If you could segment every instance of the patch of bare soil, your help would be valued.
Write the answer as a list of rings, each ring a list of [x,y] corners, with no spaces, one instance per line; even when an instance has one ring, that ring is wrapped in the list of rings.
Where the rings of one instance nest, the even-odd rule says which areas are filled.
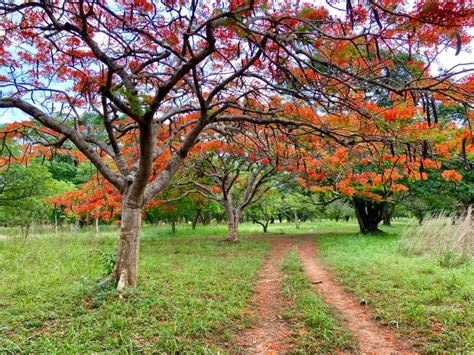
[[[260,273],[255,292],[251,303],[255,308],[255,323],[252,328],[246,329],[239,334],[237,338],[237,345],[241,353],[248,354],[285,354],[290,348],[290,331],[287,322],[283,319],[282,314],[285,308],[285,300],[281,292],[281,265],[286,254],[292,245],[292,238],[286,238],[276,237],[271,240],[270,254],[266,259]]]
[[[348,329],[357,337],[360,347],[360,352],[366,354],[402,354],[414,353],[410,348],[408,344],[404,344],[389,328],[384,328],[371,319],[370,310],[367,306],[363,306],[357,301],[356,297],[348,292],[339,284],[335,280],[331,273],[326,270],[317,258],[317,249],[314,237],[308,237],[296,238],[298,246],[298,251],[305,270],[315,289],[325,302],[333,306],[340,315],[344,326]]]

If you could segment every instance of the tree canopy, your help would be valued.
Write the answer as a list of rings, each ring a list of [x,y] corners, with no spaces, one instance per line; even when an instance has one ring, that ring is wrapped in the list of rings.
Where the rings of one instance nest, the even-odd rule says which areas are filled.
[[[430,0],[418,1],[415,5],[401,1],[331,1],[325,6],[277,1],[232,0],[203,3],[196,1],[83,1],[40,1],[0,4],[0,86],[1,90],[0,109],[14,109],[31,119],[5,126],[1,132],[5,139],[17,139],[23,146],[22,153],[11,153],[7,161],[25,161],[32,156],[51,156],[55,153],[72,155],[79,162],[90,161],[101,176],[100,184],[110,186],[120,198],[121,234],[116,265],[110,277],[119,289],[136,286],[141,221],[143,208],[167,188],[201,139],[216,140],[233,132],[240,134],[259,126],[266,126],[278,140],[295,153],[287,162],[286,169],[299,174],[308,181],[326,181],[341,193],[375,203],[389,192],[399,192],[407,188],[399,180],[403,176],[424,178],[425,167],[437,167],[437,156],[448,158],[458,154],[466,163],[472,152],[472,63],[436,71],[432,65],[446,48],[453,48],[457,55],[470,41],[468,26],[472,24],[472,11],[469,1],[446,2]],[[452,123],[439,121],[439,104],[465,111],[462,115],[454,115]],[[460,174],[451,168],[443,172],[447,180],[460,180]]]

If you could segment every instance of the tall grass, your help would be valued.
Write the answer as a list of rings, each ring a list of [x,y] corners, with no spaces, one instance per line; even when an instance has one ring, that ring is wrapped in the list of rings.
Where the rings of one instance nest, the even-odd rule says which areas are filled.
[[[471,205],[466,214],[459,217],[453,214],[447,216],[441,213],[436,214],[424,220],[421,225],[414,227],[408,227],[402,232],[399,247],[400,251],[415,255],[429,254],[437,256],[441,265],[448,267],[454,267],[472,260],[474,255],[474,233],[473,222],[474,218]]]

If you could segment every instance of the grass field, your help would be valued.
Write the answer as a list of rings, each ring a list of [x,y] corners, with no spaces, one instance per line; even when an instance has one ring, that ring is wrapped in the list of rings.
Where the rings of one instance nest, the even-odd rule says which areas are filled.
[[[336,238],[322,236],[317,238],[322,260],[327,263],[344,285],[356,294],[360,300],[372,307],[376,318],[414,340],[414,347],[422,352],[435,353],[449,352],[456,353],[472,353],[474,349],[474,269],[472,264],[465,264],[455,268],[447,268],[440,266],[436,258],[425,256],[406,256],[398,251],[398,236],[369,236],[365,237],[346,235]]]
[[[119,300],[115,290],[97,287],[97,282],[106,275],[112,264],[116,241],[116,227],[102,228],[101,237],[96,237],[92,228],[73,236],[66,230],[58,235],[46,234],[28,239],[3,237],[0,244],[0,353],[77,352],[179,352],[213,353],[235,349],[234,338],[239,329],[247,327],[251,320],[247,310],[257,274],[269,247],[269,240],[254,240],[246,237],[262,233],[258,225],[243,224],[241,229],[242,243],[232,244],[218,242],[225,236],[225,225],[199,226],[194,232],[189,226],[179,225],[174,236],[168,226],[144,226],[141,248],[139,287],[126,293],[127,301]],[[426,352],[473,352],[473,322],[474,272],[471,264],[449,269],[442,267],[433,258],[406,256],[399,252],[397,235],[404,226],[400,223],[385,229],[390,235],[362,237],[357,235],[356,223],[320,221],[303,223],[298,231],[293,224],[271,224],[269,237],[281,233],[316,233],[321,257],[346,287],[373,308],[377,319],[415,340],[416,349]],[[293,303],[286,314],[294,330],[305,337],[294,336],[297,348],[303,351],[316,351],[315,343],[324,351],[335,348],[351,348],[353,343],[348,334],[340,328],[332,311],[312,292],[299,264],[296,254],[292,253],[287,258],[284,268],[283,290]],[[11,230],[0,230],[0,235],[6,236],[16,234]]]
[[[161,350],[206,352],[218,349],[230,341],[236,330],[248,322],[243,310],[252,291],[252,284],[268,246],[267,242],[249,241],[233,245],[225,243],[220,244],[214,239],[166,239],[154,238],[150,230],[142,243],[139,288],[127,294],[127,301],[120,301],[114,290],[96,288],[97,281],[106,274],[109,264],[108,260],[115,247],[113,238],[99,238],[87,236],[34,238],[26,241],[0,242],[0,352],[58,352],[62,353],[91,351],[146,352]]]

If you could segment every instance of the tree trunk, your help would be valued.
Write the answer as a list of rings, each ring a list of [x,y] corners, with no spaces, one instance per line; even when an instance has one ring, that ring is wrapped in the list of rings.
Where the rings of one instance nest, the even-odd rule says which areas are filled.
[[[296,228],[296,229],[300,229],[299,228],[301,221],[296,211],[294,213],[294,220]]]
[[[196,214],[192,222],[192,230],[195,230],[201,214],[201,211],[202,210],[198,209]]]
[[[232,201],[226,200],[223,203],[226,215],[228,227],[228,231],[227,240],[233,242],[237,241],[238,239],[238,227],[240,219],[240,215],[239,211],[236,211],[232,205]]]
[[[419,225],[422,225],[424,220],[424,214],[420,213],[416,215],[418,222]]]
[[[54,214],[54,219],[55,225],[54,223],[55,234],[58,234],[58,222],[57,211],[55,211]]]
[[[172,233],[175,234],[176,232],[176,220],[173,218],[171,221],[171,225]]]
[[[378,230],[378,225],[383,218],[383,214],[385,203],[381,203],[356,197],[353,200],[353,206],[354,206],[361,233],[365,234],[379,231]]]
[[[263,224],[262,226],[263,228],[263,232],[266,233],[267,233],[268,228],[268,224]]]
[[[125,202],[122,204],[121,223],[120,238],[115,266],[109,278],[111,278],[117,281],[117,290],[121,291],[126,288],[134,288],[137,284],[137,278],[139,254],[139,247],[141,228],[142,207],[138,207],[138,204],[130,204]]]
[[[383,213],[383,225],[390,226],[393,215],[395,211],[395,207],[394,205],[390,205],[386,204]]]
[[[29,222],[28,222],[25,229],[24,235],[24,239],[26,240],[29,234],[30,227],[31,223]],[[22,234],[23,232],[23,225],[22,227]]]
[[[99,236],[99,218],[96,217],[95,220],[95,228],[96,236]]]

